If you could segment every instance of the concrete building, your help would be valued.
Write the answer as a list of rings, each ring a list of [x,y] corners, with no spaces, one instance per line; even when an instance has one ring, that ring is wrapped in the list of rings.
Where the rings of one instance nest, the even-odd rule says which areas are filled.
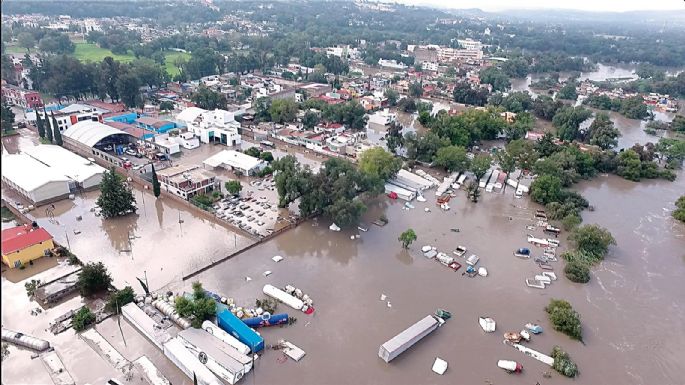
[[[66,197],[70,194],[70,181],[67,177],[52,170],[48,166],[25,154],[11,154],[2,156],[2,181],[26,199],[37,206],[62,199]]]
[[[32,260],[45,256],[48,251],[54,248],[53,237],[44,229],[27,225],[22,226],[18,226],[2,230],[2,240],[1,244],[2,260],[5,264],[11,268],[17,268],[23,265],[29,264]]]
[[[238,171],[245,175],[253,175],[264,169],[268,165],[265,161],[237,151],[231,150],[224,150],[206,159],[203,163],[207,168],[212,169],[219,167]]]
[[[228,111],[219,109],[209,111],[196,107],[191,107],[184,110],[176,116],[176,120],[187,127],[188,131],[191,132],[198,137],[202,143],[221,143],[230,146],[235,146],[240,145],[241,141],[240,131],[240,123],[235,120],[234,114]]]
[[[167,155],[172,155],[180,152],[180,144],[171,138],[167,135],[162,136],[156,136],[145,140],[150,143],[160,152]]]
[[[43,102],[39,92],[25,89],[10,84],[6,84],[4,80],[1,89],[2,96],[9,104],[18,106],[24,108],[30,108],[34,109],[43,106]]]
[[[168,192],[187,200],[198,194],[205,194],[213,191],[216,187],[216,177],[212,174],[202,169],[198,166],[174,166],[157,172],[162,189]]]
[[[437,50],[438,58],[439,63],[440,62],[471,61],[478,61],[483,59],[483,54],[482,50],[466,49],[458,49],[446,47],[442,47]]]
[[[373,114],[369,116],[367,124],[370,129],[377,131],[387,131],[390,127],[396,120],[396,113],[391,113],[388,109],[384,109]]]
[[[176,128],[176,124],[170,121],[162,120],[153,117],[143,116],[136,120],[136,126],[140,128],[158,133],[165,133],[170,130]]]
[[[482,42],[471,39],[458,39],[457,41],[460,46],[467,50],[482,51]]]
[[[379,59],[378,63],[380,67],[385,67],[390,68],[399,69],[403,70],[408,68],[409,67],[405,64],[401,62],[398,63],[396,60],[393,60]]]

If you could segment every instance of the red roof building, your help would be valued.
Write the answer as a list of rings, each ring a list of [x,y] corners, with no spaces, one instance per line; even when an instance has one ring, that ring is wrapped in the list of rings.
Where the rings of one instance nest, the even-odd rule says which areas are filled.
[[[2,240],[1,245],[2,259],[5,264],[13,268],[20,267],[32,261],[45,255],[46,251],[54,248],[53,238],[44,228],[35,228],[27,225],[14,227],[2,230],[1,236]]]

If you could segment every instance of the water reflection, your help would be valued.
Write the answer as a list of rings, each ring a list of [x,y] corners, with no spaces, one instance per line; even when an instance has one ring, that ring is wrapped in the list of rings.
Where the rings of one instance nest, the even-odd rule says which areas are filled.
[[[133,248],[133,244],[136,238],[137,239],[136,233],[139,214],[132,214],[125,217],[102,219],[101,224],[101,229],[107,236],[113,248],[121,253],[122,252],[131,252]]]

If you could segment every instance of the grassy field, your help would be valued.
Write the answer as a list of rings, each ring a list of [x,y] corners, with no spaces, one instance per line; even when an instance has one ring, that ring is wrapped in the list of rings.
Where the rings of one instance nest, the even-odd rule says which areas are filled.
[[[90,61],[97,62],[102,61],[105,57],[110,56],[119,61],[124,62],[129,62],[135,59],[135,56],[129,53],[122,55],[113,54],[110,50],[101,48],[94,44],[82,42],[75,43],[76,48],[73,56],[81,61]],[[180,73],[174,64],[174,60],[179,57],[183,57],[189,59],[191,55],[187,53],[170,51],[170,52],[165,53],[165,65],[164,67],[168,74],[172,77]]]
[[[26,48],[14,45],[6,45],[5,48],[5,52],[8,54],[23,54],[27,53],[27,52]]]
[[[118,54],[114,54],[108,49],[104,49],[99,47],[95,44],[80,42],[75,44],[75,51],[73,55],[76,58],[81,61],[88,61],[97,62],[102,61],[105,57],[110,56],[119,61],[124,62],[130,62],[136,58],[131,54],[122,55]]]
[[[189,61],[191,55],[187,53],[173,51],[165,53],[165,68],[167,73],[172,77],[178,74],[179,72],[178,68],[175,66],[174,62],[177,58],[182,57]]]

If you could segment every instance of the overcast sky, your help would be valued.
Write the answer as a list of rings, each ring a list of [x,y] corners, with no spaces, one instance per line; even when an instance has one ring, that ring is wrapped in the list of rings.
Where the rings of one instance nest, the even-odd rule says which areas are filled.
[[[624,11],[647,10],[685,10],[685,1],[681,0],[654,0],[650,1],[642,0],[569,0],[563,1],[541,0],[395,0],[401,3],[417,5],[429,5],[448,8],[479,8],[485,11],[500,11],[510,9],[533,9],[537,8],[556,9],[573,9],[589,11]]]

